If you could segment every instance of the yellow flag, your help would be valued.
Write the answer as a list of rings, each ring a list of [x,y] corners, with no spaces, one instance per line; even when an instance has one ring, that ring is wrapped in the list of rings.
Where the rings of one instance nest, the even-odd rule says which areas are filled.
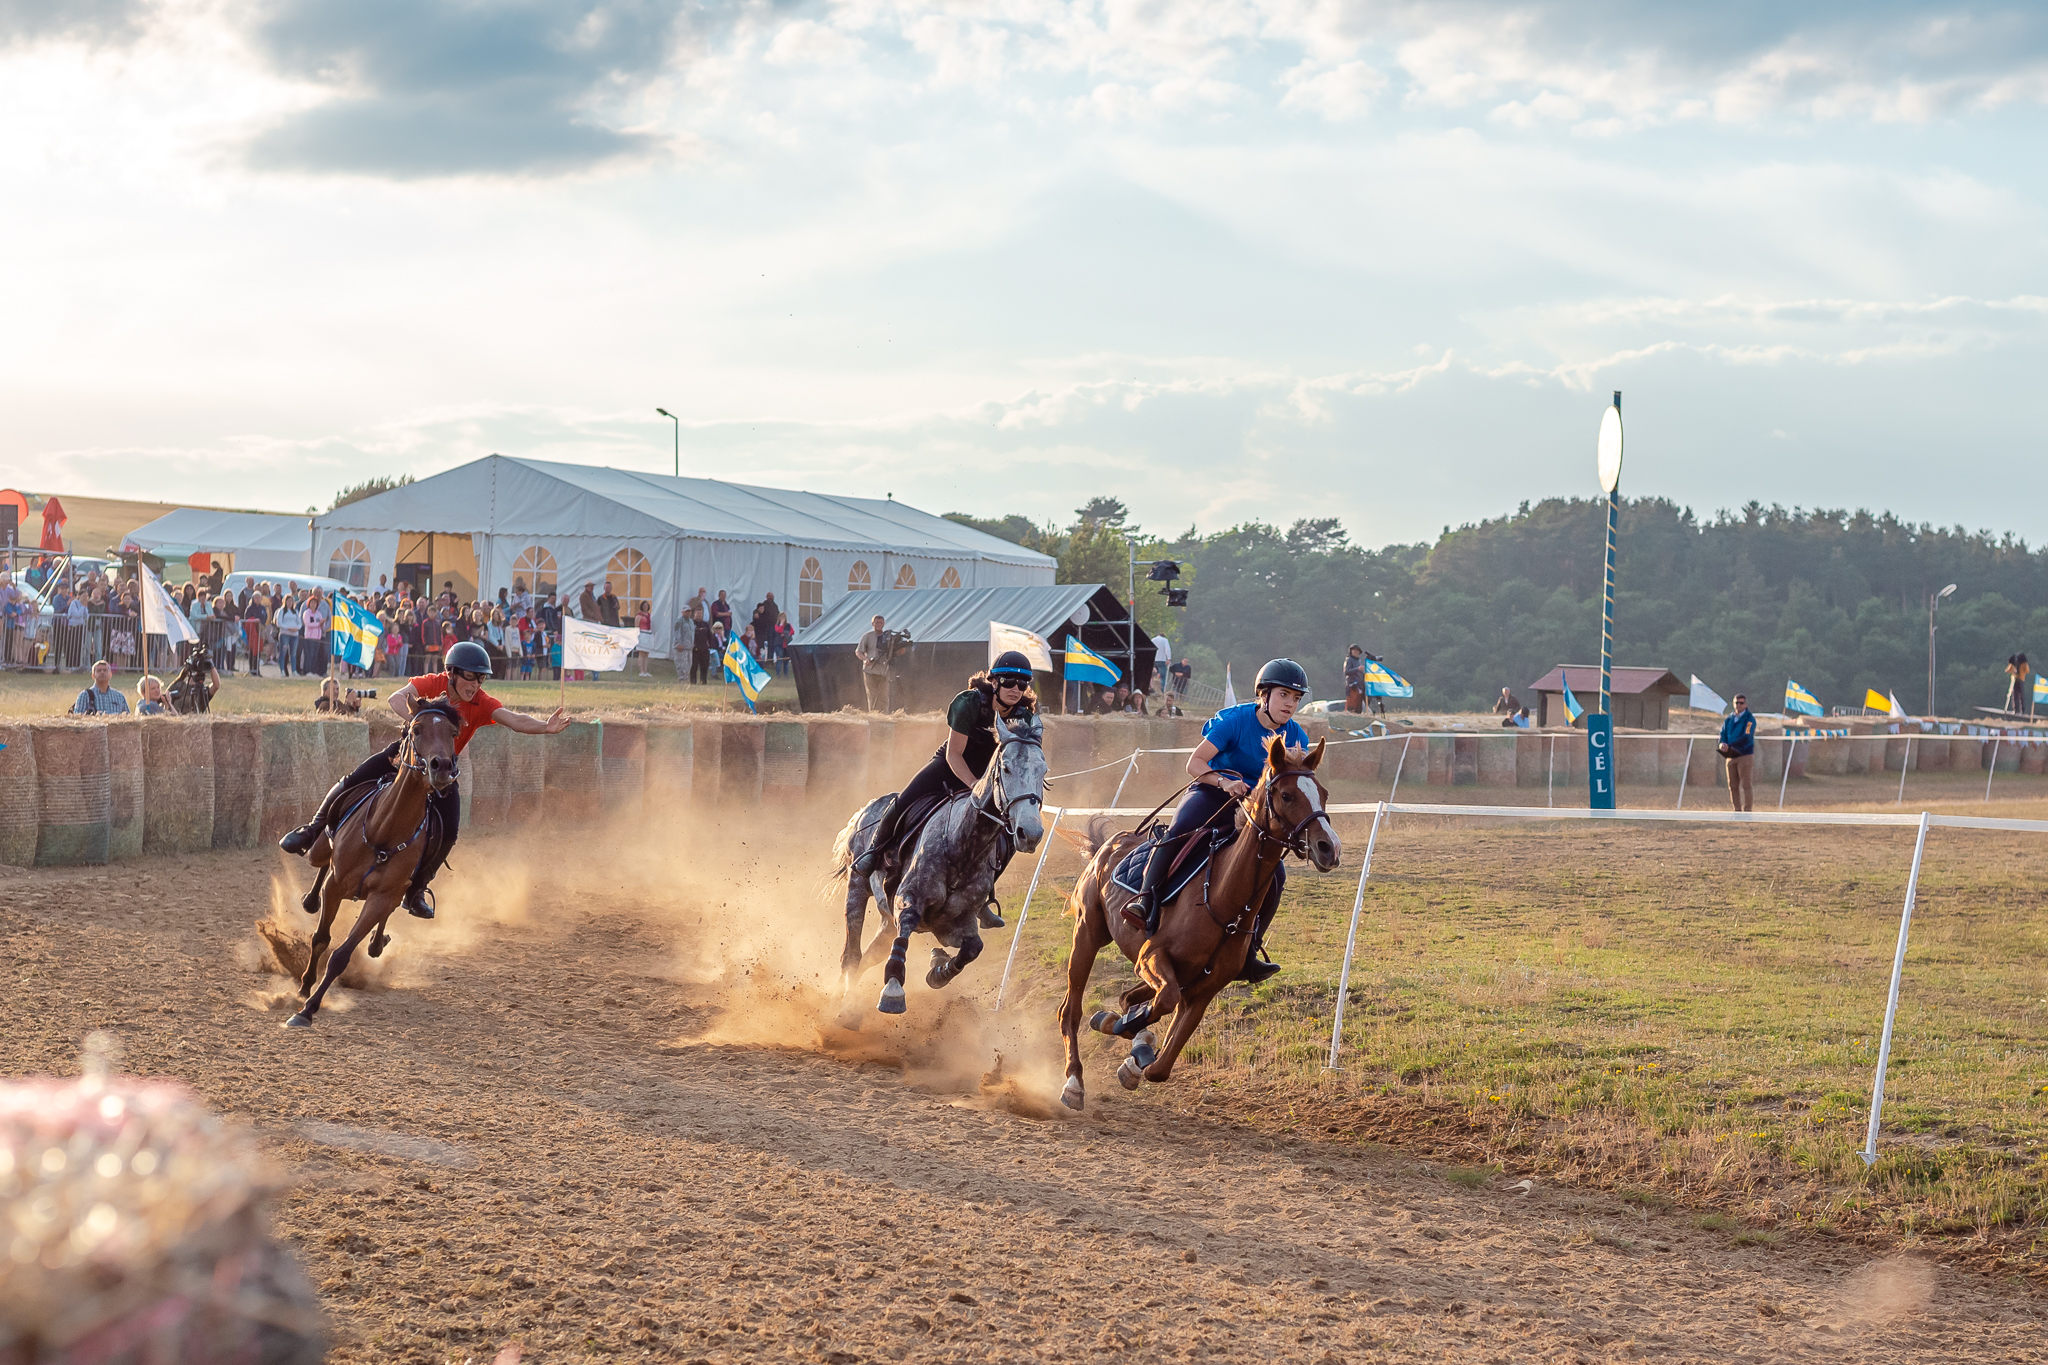
[[[1886,714],[1890,713],[1892,709],[1892,703],[1887,695],[1878,693],[1873,689],[1866,689],[1866,699],[1864,705],[1866,709]]]

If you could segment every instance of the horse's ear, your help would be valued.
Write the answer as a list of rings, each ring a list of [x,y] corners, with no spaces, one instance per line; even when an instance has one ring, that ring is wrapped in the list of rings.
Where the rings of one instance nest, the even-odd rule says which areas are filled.
[[[1283,736],[1276,735],[1269,741],[1268,754],[1268,765],[1276,771],[1285,769],[1288,765],[1288,753]]]
[[[1308,754],[1302,766],[1312,771],[1317,768],[1324,755],[1327,740],[1320,737]]]

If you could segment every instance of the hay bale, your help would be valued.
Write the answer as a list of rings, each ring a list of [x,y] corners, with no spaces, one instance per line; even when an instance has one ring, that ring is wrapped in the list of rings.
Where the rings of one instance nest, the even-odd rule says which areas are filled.
[[[572,721],[562,732],[542,737],[545,756],[545,818],[549,821],[585,825],[597,823],[602,815],[602,773],[603,723],[598,721]]]
[[[803,722],[770,720],[763,723],[762,800],[766,802],[794,804],[801,803],[806,795],[809,776],[809,729]]]
[[[141,725],[143,757],[143,854],[171,854],[207,851],[213,847],[214,807],[214,778],[211,727],[205,720],[179,718]]]
[[[111,798],[108,764],[107,722],[37,722],[31,727],[37,777],[40,821],[35,858],[37,866],[99,865],[109,861]]]
[[[323,750],[324,772],[317,784],[319,791],[313,796],[316,803],[334,783],[341,781],[357,768],[371,754],[369,723],[359,719],[327,719],[317,722],[323,733]]]
[[[260,844],[264,810],[262,724],[254,720],[216,718],[205,723],[210,731],[213,779],[213,848],[217,850],[252,848]]]
[[[44,1077],[0,1083],[0,1171],[12,1171],[16,1204],[38,1214],[13,1221],[8,1273],[0,1276],[0,1360],[181,1364],[259,1360],[266,1365],[316,1365],[327,1347],[315,1293],[290,1256],[269,1234],[265,1207],[283,1186],[245,1130],[227,1128],[175,1082],[91,1075],[75,1080]]]
[[[309,720],[264,720],[259,723],[260,762],[263,798],[259,839],[272,842],[309,819],[327,789],[324,724]]]
[[[1452,785],[1456,750],[1456,736],[1448,734],[1432,734],[1426,738],[1426,783],[1431,786]],[[1416,773],[1411,776],[1422,776],[1424,773]]]
[[[1653,736],[1631,735],[1625,738],[1617,736],[1614,767],[1618,785],[1617,790],[1621,787],[1655,787],[1659,782],[1661,762],[1661,740]]]
[[[510,805],[507,777],[510,745],[517,737],[501,726],[489,725],[478,729],[459,759],[459,771],[462,806],[461,819],[464,827],[495,828],[508,822]]]
[[[864,797],[868,792],[870,728],[865,722],[854,720],[819,719],[808,722],[806,787],[814,800],[840,801],[856,794]]]
[[[648,724],[644,731],[645,765],[643,808],[650,813],[673,814],[689,805],[694,791],[694,747],[696,732],[691,722],[656,721]]]
[[[515,828],[541,822],[545,813],[547,793],[546,772],[549,737],[516,735],[500,729],[504,755],[504,788],[506,795],[505,823]]]
[[[0,723],[0,865],[29,866],[34,864],[40,821],[40,803],[31,730],[26,724]]]
[[[761,802],[765,753],[765,723],[732,719],[715,726],[719,742],[717,802],[724,805],[756,806]]]
[[[607,818],[639,818],[643,811],[646,782],[646,724],[638,721],[607,721],[604,726],[602,741],[602,800]]]
[[[144,790],[145,784],[143,731],[151,726],[140,718],[107,723],[109,780],[109,860],[116,860],[140,857],[144,844]]]
[[[1507,733],[1474,739],[1478,747],[1476,781],[1479,786],[1509,788],[1515,787],[1518,782],[1519,736]]]

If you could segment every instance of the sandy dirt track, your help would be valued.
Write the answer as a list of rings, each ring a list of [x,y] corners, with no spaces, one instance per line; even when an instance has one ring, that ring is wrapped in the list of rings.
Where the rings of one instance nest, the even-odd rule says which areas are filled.
[[[914,986],[908,1020],[847,1034],[825,1025],[803,974],[836,952],[837,912],[809,889],[817,868],[755,866],[769,922],[744,931],[729,867],[610,861],[572,887],[564,859],[525,841],[469,838],[457,851],[437,924],[402,921],[381,989],[344,993],[311,1033],[283,1032],[284,983],[261,972],[253,924],[291,884],[276,854],[215,854],[104,869],[0,871],[0,1035],[6,1072],[73,1071],[82,1034],[103,1027],[121,1037],[129,1071],[182,1076],[218,1109],[255,1126],[298,1182],[277,1217],[323,1295],[343,1361],[484,1361],[511,1340],[533,1360],[824,1361],[1198,1358],[1289,1361],[2014,1361],[2046,1359],[2039,1302],[2023,1289],[1825,1239],[1740,1248],[1687,1218],[1559,1189],[1459,1188],[1402,1152],[1296,1140],[1174,1114],[1148,1092],[1127,1097],[1110,1078],[1118,1052],[1091,1046],[1088,1113],[1059,1115],[1048,1021],[990,1024],[983,1013],[1009,939],[1003,930],[951,1000]],[[987,1088],[980,1075],[1000,1047],[1008,1080]]]

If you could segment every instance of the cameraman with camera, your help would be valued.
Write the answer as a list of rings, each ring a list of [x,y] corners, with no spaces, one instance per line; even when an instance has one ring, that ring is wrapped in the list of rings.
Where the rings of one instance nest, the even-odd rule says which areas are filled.
[[[377,693],[374,689],[359,691],[353,688],[343,689],[336,678],[328,677],[323,680],[320,694],[314,704],[314,710],[341,716],[354,716],[360,713],[362,698],[376,698]]]
[[[907,650],[911,642],[907,632],[886,630],[884,617],[878,614],[871,619],[871,630],[862,637],[856,649],[856,654],[863,664],[863,676],[869,712],[890,712],[891,663],[896,654]]]
[[[220,686],[220,677],[206,644],[200,640],[192,640],[182,645],[183,657],[180,670],[166,691],[171,709],[180,715],[197,715],[206,713]]]

